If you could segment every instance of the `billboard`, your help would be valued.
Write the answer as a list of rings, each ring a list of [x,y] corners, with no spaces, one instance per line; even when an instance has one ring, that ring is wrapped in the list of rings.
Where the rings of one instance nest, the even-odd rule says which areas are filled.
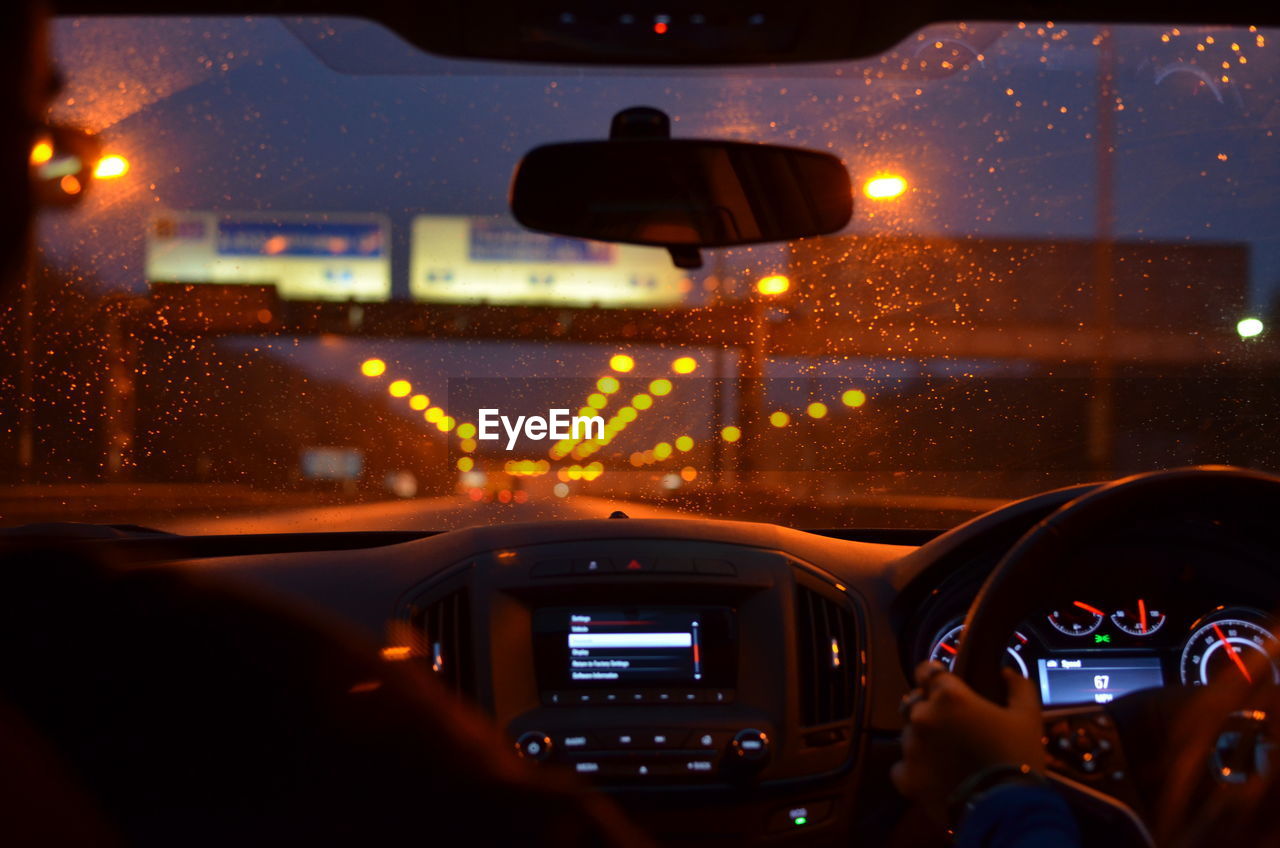
[[[411,223],[410,292],[414,301],[584,307],[658,307],[679,305],[690,285],[685,272],[675,267],[665,249],[596,242],[530,232],[509,219],[500,217],[417,215]]]
[[[154,282],[274,285],[282,300],[387,301],[391,293],[389,222],[385,216],[365,213],[318,214],[282,213],[222,213],[203,211],[154,213],[149,225],[147,237],[147,280]]]

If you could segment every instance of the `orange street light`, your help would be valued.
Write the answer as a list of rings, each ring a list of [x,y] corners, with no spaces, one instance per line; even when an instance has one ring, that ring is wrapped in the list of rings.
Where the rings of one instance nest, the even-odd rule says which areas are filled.
[[[787,276],[778,274],[779,275],[771,275],[761,278],[757,284],[757,289],[760,294],[770,296],[782,295],[790,289],[790,281]]]
[[[108,154],[98,160],[93,173],[94,179],[112,179],[124,176],[130,170],[130,162],[124,157],[117,154]]]
[[[875,200],[888,200],[897,198],[904,194],[908,187],[906,180],[902,176],[891,174],[884,174],[872,178],[863,185],[863,193],[867,198]]]

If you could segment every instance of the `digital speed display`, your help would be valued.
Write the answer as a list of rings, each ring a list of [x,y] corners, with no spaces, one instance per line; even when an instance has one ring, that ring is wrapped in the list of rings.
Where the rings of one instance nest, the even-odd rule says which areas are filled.
[[[1118,657],[1107,653],[1082,657],[1057,656],[1039,659],[1037,663],[1042,705],[1047,706],[1088,703],[1106,704],[1120,696],[1144,689],[1163,686],[1163,672],[1160,658],[1152,656]]]

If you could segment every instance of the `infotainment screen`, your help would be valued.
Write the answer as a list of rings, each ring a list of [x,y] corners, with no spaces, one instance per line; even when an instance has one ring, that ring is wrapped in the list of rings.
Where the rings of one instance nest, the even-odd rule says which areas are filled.
[[[535,611],[533,619],[535,650],[541,689],[607,688],[614,689],[733,687],[735,675],[736,645],[732,610],[722,607],[612,607],[544,608]]]
[[[1077,658],[1061,657],[1039,659],[1037,663],[1042,702],[1043,706],[1089,703],[1108,703],[1117,697],[1138,690],[1163,686],[1163,674],[1160,659],[1154,656],[1132,657],[1114,657],[1107,654]]]

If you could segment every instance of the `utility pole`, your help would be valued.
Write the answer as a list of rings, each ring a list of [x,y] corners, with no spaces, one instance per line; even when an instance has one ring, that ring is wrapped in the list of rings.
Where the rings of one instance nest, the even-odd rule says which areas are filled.
[[[1114,197],[1115,94],[1114,90],[1115,62],[1112,30],[1104,27],[1099,34],[1098,46],[1099,52],[1097,109],[1098,115],[1096,156],[1096,227],[1093,264],[1094,322],[1097,344],[1092,371],[1093,390],[1088,409],[1088,450],[1091,469],[1102,477],[1112,476],[1114,469],[1114,374],[1113,351],[1114,315]]]

